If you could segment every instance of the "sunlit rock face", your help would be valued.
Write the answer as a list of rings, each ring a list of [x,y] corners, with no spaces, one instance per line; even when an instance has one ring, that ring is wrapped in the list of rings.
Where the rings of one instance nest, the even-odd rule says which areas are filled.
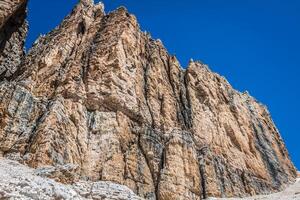
[[[210,71],[205,64],[191,61],[187,68],[183,69],[175,57],[168,54],[161,41],[152,39],[148,34],[141,32],[136,18],[122,7],[108,14],[104,13],[103,5],[87,0],[81,1],[56,29],[38,39],[26,55],[21,51],[26,33],[25,9],[26,1],[0,1],[0,5],[12,6],[7,10],[13,14],[1,14],[1,31],[9,21],[17,20],[13,27],[18,37],[1,37],[8,45],[12,39],[16,48],[11,52],[9,46],[0,49],[0,68],[4,69],[0,80],[0,152],[3,157],[16,160],[35,168],[47,166],[75,166],[71,176],[56,177],[55,173],[50,177],[67,184],[78,180],[98,181],[109,181],[126,186],[139,196],[146,199],[202,199],[210,196],[221,197],[245,196],[275,192],[283,189],[296,178],[296,172],[283,142],[266,108],[246,93],[241,93],[233,89],[225,78]]]

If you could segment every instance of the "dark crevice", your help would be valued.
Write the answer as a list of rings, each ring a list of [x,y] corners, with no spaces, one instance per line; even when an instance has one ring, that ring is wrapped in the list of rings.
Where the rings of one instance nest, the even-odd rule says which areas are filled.
[[[242,182],[245,192],[248,193],[247,185],[246,176],[245,172],[242,172],[241,177]]]
[[[11,16],[5,24],[0,30],[0,53],[2,53],[4,49],[5,45],[9,40],[11,38],[12,34],[18,31],[21,26],[25,23],[26,16],[26,9],[27,3],[24,3],[24,4],[20,6],[18,10]]]
[[[147,166],[149,169],[151,173],[152,179],[154,183],[156,182],[155,178],[154,173],[151,167],[150,162],[141,144],[141,133],[139,133],[138,140],[138,147],[140,150],[145,159]]]
[[[150,67],[148,64],[147,66],[142,68],[144,68],[144,93],[146,104],[148,108],[151,118],[151,126],[153,130],[155,127],[154,116],[152,112],[151,108],[148,101],[149,101],[148,98],[148,93],[149,95],[148,89],[149,85],[148,80],[148,75],[150,68]]]
[[[181,68],[178,75],[179,81],[179,98],[177,94],[176,95],[176,90],[175,86],[174,81],[171,77],[171,57],[169,57],[168,62],[168,68],[166,65],[165,67],[167,74],[169,82],[169,83],[171,86],[174,97],[176,100],[177,106],[176,104],[177,110],[177,117],[178,121],[182,124],[182,127],[184,130],[192,128],[191,127],[190,120],[187,113],[188,113],[189,107],[187,103],[187,86],[182,69]]]
[[[162,153],[162,154],[159,165],[159,173],[157,178],[157,182],[155,186],[156,195],[156,199],[158,200],[160,199],[159,196],[159,186],[161,179],[161,171],[165,168],[166,158],[166,150],[165,148],[167,147],[164,147]]]
[[[191,106],[188,88],[187,73],[186,71],[181,71],[179,75],[179,79],[181,84],[179,94],[179,104],[180,110],[178,114],[180,116],[178,116],[180,120],[183,120],[183,129],[186,130],[190,130],[192,127],[192,119]]]
[[[205,165],[205,154],[206,148],[202,148],[204,149],[201,149],[197,151],[198,155],[199,169],[200,177],[201,179],[200,184],[201,184],[200,186],[203,200],[204,199],[208,198],[207,197],[207,189],[206,182]]]
[[[224,198],[225,196],[226,187],[225,186],[224,171],[223,172],[222,166],[223,166],[221,162],[220,164],[219,158],[215,157],[217,158],[214,158],[213,163],[215,170],[215,172],[217,176],[219,184],[219,188],[221,193],[221,197]]]
[[[138,147],[140,150],[146,161],[146,163],[150,171],[153,182],[154,188],[154,193],[156,198],[154,199],[158,200],[159,198],[159,185],[160,181],[161,171],[164,167],[165,159],[165,153],[164,149],[163,152],[160,156],[159,154],[159,168],[157,172],[158,174],[155,172],[153,167],[151,167],[150,161],[146,153],[144,148],[143,147],[141,138],[142,136],[142,132],[140,132],[138,138]],[[148,131],[154,131],[151,127],[147,127]]]
[[[82,21],[78,24],[77,33],[78,35],[82,35],[85,34],[86,30],[86,26],[84,21]]]

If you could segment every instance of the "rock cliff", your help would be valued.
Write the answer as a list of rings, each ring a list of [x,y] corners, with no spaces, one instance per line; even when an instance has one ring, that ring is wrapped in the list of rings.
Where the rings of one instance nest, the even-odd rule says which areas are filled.
[[[26,34],[26,1],[1,1],[0,26],[2,44],[0,50],[0,145],[0,153],[3,157],[15,160],[35,168],[47,166],[75,166],[71,176],[55,177],[60,182],[69,184],[80,180],[93,181],[109,181],[126,186],[139,196],[146,199],[202,199],[208,197],[222,197],[245,196],[275,192],[283,189],[296,178],[297,174],[282,140],[266,108],[247,93],[241,93],[233,89],[223,76],[213,73],[204,63],[191,61],[186,70],[181,67],[175,56],[170,55],[159,40],[152,39],[147,33],[141,32],[136,18],[122,7],[105,15],[103,4],[95,4],[90,0],[81,0],[59,26],[46,35],[40,37],[25,56],[23,52],[24,38]]]
[[[23,47],[27,31],[27,23],[25,19],[26,17],[26,6],[27,2],[24,0],[1,0],[0,3],[0,81],[5,78],[9,79],[12,74],[16,72],[18,66],[21,62],[21,60],[24,55]]]

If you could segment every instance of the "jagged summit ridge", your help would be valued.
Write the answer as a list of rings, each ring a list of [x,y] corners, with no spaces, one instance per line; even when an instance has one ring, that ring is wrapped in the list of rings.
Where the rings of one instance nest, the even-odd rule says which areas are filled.
[[[74,165],[79,166],[71,172],[75,174],[72,178],[57,178],[64,182],[75,182],[79,180],[100,181],[109,181],[127,186],[139,196],[146,199],[202,199],[210,196],[219,197],[246,196],[279,191],[296,179],[296,171],[278,131],[265,107],[247,94],[243,94],[233,89],[223,77],[210,71],[207,66],[199,62],[191,61],[187,69],[183,70],[175,56],[170,56],[160,40],[153,40],[148,34],[141,32],[136,18],[122,7],[105,15],[102,5],[86,0],[80,2],[58,27],[46,35],[39,38],[27,55],[22,55],[14,73],[0,79],[0,152],[3,157],[16,160],[32,167]],[[0,67],[4,66],[4,62],[0,61]]]

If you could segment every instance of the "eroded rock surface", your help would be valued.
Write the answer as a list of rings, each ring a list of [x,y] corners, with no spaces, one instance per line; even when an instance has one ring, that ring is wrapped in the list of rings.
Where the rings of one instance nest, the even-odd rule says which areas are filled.
[[[33,200],[31,199],[40,200],[40,199],[47,200],[57,199],[76,200],[88,200],[92,199],[99,200],[128,200],[142,200],[127,187],[110,182],[101,182],[103,181],[95,182],[80,181],[71,185],[67,185],[39,176],[39,169],[34,170],[11,160],[1,159],[0,162],[0,199],[27,200]]]
[[[55,30],[39,38],[9,79],[3,79],[0,83],[0,151],[4,157],[16,160],[36,168],[44,167],[41,173],[64,183],[71,183],[78,180],[109,181],[127,186],[139,196],[146,199],[201,199],[209,196],[222,197],[245,196],[275,192],[283,189],[290,183],[294,182],[297,175],[284,144],[266,108],[248,94],[235,91],[224,78],[210,71],[205,64],[191,61],[186,70],[182,69],[176,58],[170,55],[159,40],[153,40],[148,34],[141,32],[135,17],[122,7],[106,15],[102,4],[95,4],[90,0],[82,0]],[[61,174],[61,170],[71,171],[73,175],[69,177]],[[62,166],[76,166],[66,169]]]

